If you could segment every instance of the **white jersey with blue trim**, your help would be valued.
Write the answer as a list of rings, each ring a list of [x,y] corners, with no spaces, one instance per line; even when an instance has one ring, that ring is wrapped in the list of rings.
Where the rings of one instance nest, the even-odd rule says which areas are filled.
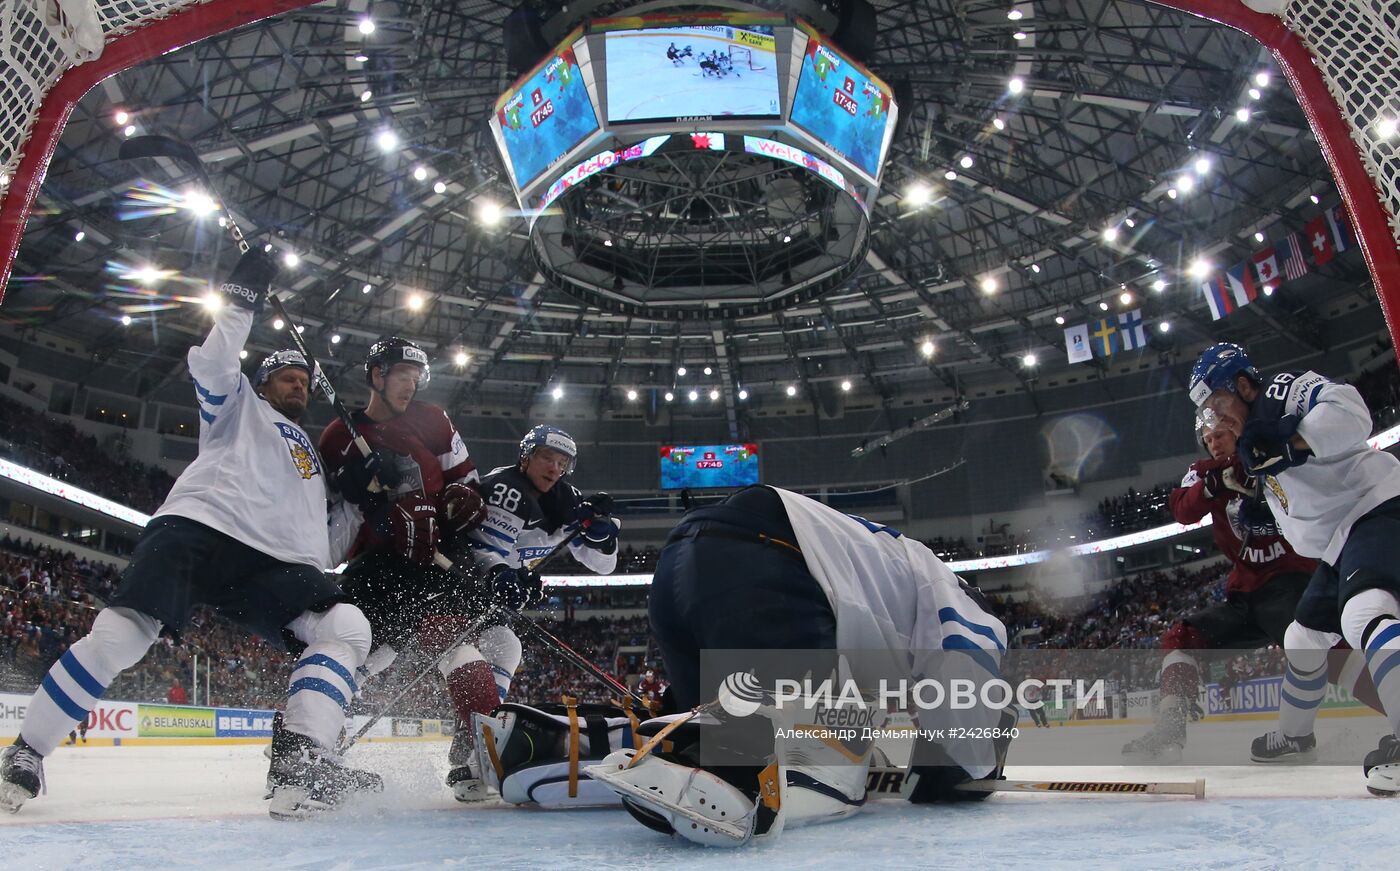
[[[573,530],[574,524],[555,525],[546,515],[537,492],[517,466],[502,466],[494,469],[480,480],[479,485],[487,510],[487,518],[466,536],[478,566],[489,569],[499,564],[518,568],[544,556]],[[570,556],[598,574],[611,574],[616,568],[617,552],[607,554],[586,546],[580,538],[574,538],[569,547]],[[581,494],[566,481],[558,481],[554,488],[570,487],[573,505],[582,500]]]
[[[1280,531],[1297,553],[1335,564],[1355,520],[1384,502],[1400,495],[1400,459],[1366,444],[1372,428],[1371,414],[1356,388],[1334,382],[1312,371],[1300,374],[1280,373],[1266,380],[1261,399],[1257,400],[1251,416],[1298,415],[1301,419],[1297,432],[1314,452],[1304,463],[1266,478],[1264,492]]]
[[[201,416],[198,455],[181,474],[155,516],[175,515],[200,522],[282,562],[310,565],[324,571],[331,568],[325,474],[311,439],[301,428],[258,396],[248,378],[241,373],[239,354],[251,330],[253,313],[239,307],[225,307],[218,314],[206,342],[189,350],[188,361]]]
[[[876,652],[887,651],[890,659],[863,675],[857,662],[851,676],[863,687],[894,674],[916,681],[927,678],[937,680],[950,657],[939,657],[939,651],[962,651],[986,673],[983,679],[1000,678],[1000,659],[1007,646],[1006,628],[998,618],[984,610],[956,575],[930,549],[891,528],[843,513],[804,496],[775,487],[783,502],[808,569],[825,592],[836,618],[836,642],[839,649],[861,651],[860,660],[873,660]],[[964,748],[956,758],[975,778],[989,773],[994,765],[992,741],[984,741]],[[956,724],[971,728],[997,725],[996,713],[980,706],[965,713],[969,721]],[[960,712],[948,712],[954,722]]]

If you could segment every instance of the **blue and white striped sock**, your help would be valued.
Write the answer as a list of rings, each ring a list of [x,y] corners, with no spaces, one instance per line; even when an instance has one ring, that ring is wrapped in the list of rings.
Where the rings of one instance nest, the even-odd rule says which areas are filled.
[[[139,661],[159,633],[160,623],[145,615],[122,608],[103,609],[98,615],[89,634],[72,645],[52,667],[31,699],[20,732],[24,741],[42,756],[49,756],[78,722],[87,718],[117,674]]]
[[[1400,735],[1400,621],[1394,617],[1377,619],[1369,628],[1365,636],[1365,654],[1376,690],[1395,734]]]
[[[1285,635],[1285,651],[1287,666],[1281,688],[1280,703],[1279,728],[1284,736],[1296,738],[1312,734],[1320,703],[1326,692],[1328,651],[1340,639],[1338,635],[1305,627],[1295,621],[1288,626]]]
[[[355,656],[351,646],[340,642],[324,642],[311,645],[305,651],[291,674],[284,724],[288,730],[310,737],[323,747],[333,748],[344,725],[351,701],[358,689],[353,675]]]

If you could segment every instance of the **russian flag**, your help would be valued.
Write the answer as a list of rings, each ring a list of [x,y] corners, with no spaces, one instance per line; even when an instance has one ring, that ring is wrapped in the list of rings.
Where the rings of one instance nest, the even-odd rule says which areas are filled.
[[[1230,291],[1226,281],[1223,277],[1216,277],[1202,284],[1201,289],[1210,308],[1213,320],[1218,320],[1226,316],[1235,310]]]

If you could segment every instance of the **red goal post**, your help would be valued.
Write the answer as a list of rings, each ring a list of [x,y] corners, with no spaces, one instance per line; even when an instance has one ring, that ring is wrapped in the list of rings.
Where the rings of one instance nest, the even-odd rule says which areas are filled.
[[[1153,0],[1240,30],[1267,46],[1297,94],[1351,216],[1393,338],[1400,339],[1400,135],[1382,141],[1374,126],[1383,115],[1400,116],[1400,5],[1391,0]],[[258,20],[313,4],[312,0],[21,0],[10,3],[11,18],[0,38],[0,172],[8,182],[0,186],[0,303],[27,219],[64,125],[77,102],[102,79],[171,50]],[[104,44],[101,53],[88,60],[62,27],[45,21],[60,19],[63,8],[100,26]]]

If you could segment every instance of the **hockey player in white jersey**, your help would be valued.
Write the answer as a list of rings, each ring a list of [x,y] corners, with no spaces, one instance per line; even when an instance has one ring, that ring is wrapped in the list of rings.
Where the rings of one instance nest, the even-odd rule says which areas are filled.
[[[835,661],[833,651],[879,651],[880,667],[911,681],[932,677],[954,658],[976,667],[982,679],[997,678],[1007,639],[1004,625],[987,610],[979,592],[963,583],[928,548],[892,529],[846,515],[809,498],[776,488],[758,486],[739,491],[722,504],[691,511],[670,535],[660,555],[649,598],[650,619],[671,683],[672,709],[678,711],[705,703],[691,719],[678,714],[645,723],[641,731],[657,739],[640,751],[617,750],[587,773],[615,789],[632,815],[648,827],[712,846],[739,846],[795,826],[847,818],[864,803],[870,742],[833,741],[799,730],[779,730],[731,701],[735,693],[700,684],[700,656],[705,650],[806,650],[817,681]],[[999,776],[1010,734],[1003,740],[984,740],[948,751],[949,746],[927,741],[916,749],[912,770],[919,776],[910,800],[921,802],[977,798],[954,788],[968,779]],[[727,729],[721,743],[743,731],[761,741],[768,755],[754,765],[700,764],[706,729]],[[984,729],[1007,728],[1006,711],[980,709],[968,712],[966,725]],[[850,678],[866,688],[871,666],[844,663]],[[755,677],[760,695],[774,685]]]
[[[1400,652],[1400,459],[1367,445],[1373,422],[1359,391],[1312,372],[1262,375],[1239,345],[1224,343],[1210,346],[1195,363],[1190,382],[1190,395],[1195,404],[1242,423],[1237,449],[1249,473],[1258,478],[1278,528],[1299,554],[1320,560],[1284,637],[1288,666],[1281,692],[1279,729],[1254,741],[1255,758],[1301,749],[1313,744],[1312,726],[1326,687],[1327,653],[1341,638],[1363,653],[1392,730],[1363,761],[1368,790],[1377,795],[1400,795]]]
[[[333,746],[356,688],[353,675],[370,648],[370,628],[361,611],[346,602],[325,573],[339,557],[334,539],[348,528],[349,509],[328,514],[326,477],[310,439],[298,424],[309,400],[310,365],[297,351],[280,351],[265,359],[252,380],[241,374],[239,354],[277,269],[262,251],[245,253],[220,291],[224,302],[204,343],[189,350],[188,360],[201,419],[198,456],[177,479],[167,499],[144,530],[115,595],[96,617],[89,633],[71,646],[53,666],[30,701],[18,740],[0,755],[0,803],[13,812],[44,787],[44,762],[75,723],[86,718],[117,674],[139,662],[162,630],[179,634],[196,604],[206,605],[275,644],[294,637],[303,651],[291,675],[283,733],[275,744],[269,779],[276,790],[269,813],[279,819],[300,817],[334,806],[356,791],[382,789],[378,775],[351,769],[326,748]]]
[[[598,574],[609,574],[616,569],[618,525],[611,517],[611,498],[602,493],[586,498],[565,477],[576,468],[577,443],[563,429],[540,424],[529,431],[520,442],[517,464],[494,469],[478,482],[487,512],[484,521],[466,533],[476,567],[489,577],[496,601],[515,611],[538,602],[543,592],[540,576],[527,567],[530,556],[548,551],[581,524],[581,533],[569,546],[571,556]],[[486,714],[505,701],[522,653],[520,641],[508,626],[491,626],[472,643],[463,644],[441,666],[457,705],[459,722],[449,754],[450,771],[447,782],[459,800],[472,801],[487,797],[474,747],[471,714]]]

